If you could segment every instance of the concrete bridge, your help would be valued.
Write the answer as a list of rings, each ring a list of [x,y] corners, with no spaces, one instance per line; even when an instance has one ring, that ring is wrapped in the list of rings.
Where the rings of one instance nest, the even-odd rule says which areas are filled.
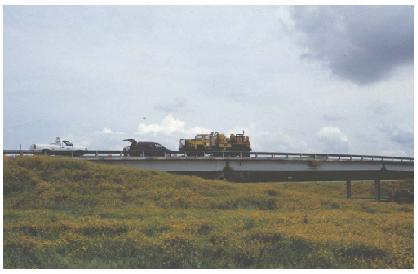
[[[104,164],[130,166],[135,168],[164,171],[176,174],[195,175],[207,178],[244,182],[283,181],[344,181],[346,185],[346,192],[347,198],[352,198],[352,180],[373,180],[376,200],[381,200],[381,180],[414,180],[414,158],[408,157],[400,157],[346,154],[314,154],[290,153],[251,152],[249,157],[229,157],[225,154],[221,157],[212,157],[208,154],[201,157],[191,157],[179,152],[172,152],[164,157],[123,157],[121,151],[88,151],[83,157],[73,157],[82,160],[86,160]],[[33,155],[33,151],[6,150],[2,153],[9,156],[24,155]]]
[[[200,157],[191,157],[179,152],[172,152],[162,157],[123,157],[121,151],[87,151],[85,155],[77,158],[94,162],[115,165],[121,165],[144,169],[165,171],[180,174],[195,175],[207,178],[217,179],[221,178],[233,181],[250,181],[254,182],[269,181],[325,181],[348,180],[382,180],[413,179],[414,163],[414,158],[408,157],[399,157],[368,155],[340,154],[315,154],[293,153],[251,152],[249,157],[225,157],[214,157],[207,155]],[[34,154],[30,151],[7,150],[3,153],[7,155]]]
[[[166,171],[178,174],[196,175],[201,177],[217,179],[219,178],[234,181],[309,181],[364,180],[376,180],[413,179],[413,162],[399,161],[354,160],[314,159],[291,159],[269,158],[182,158],[143,158],[109,157],[90,157],[84,159],[96,162],[115,165],[121,165],[145,169]]]

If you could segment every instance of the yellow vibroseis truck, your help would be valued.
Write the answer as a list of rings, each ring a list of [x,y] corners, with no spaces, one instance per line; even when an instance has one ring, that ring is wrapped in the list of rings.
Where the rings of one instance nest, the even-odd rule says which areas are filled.
[[[179,151],[184,153],[189,156],[202,156],[206,154],[214,156],[226,156],[235,157],[239,156],[244,157],[248,157],[250,156],[249,152],[251,151],[249,136],[244,135],[244,131],[242,134],[231,134],[228,138],[225,134],[217,132],[212,132],[209,134],[200,134],[196,135],[194,139],[180,139],[179,146]]]

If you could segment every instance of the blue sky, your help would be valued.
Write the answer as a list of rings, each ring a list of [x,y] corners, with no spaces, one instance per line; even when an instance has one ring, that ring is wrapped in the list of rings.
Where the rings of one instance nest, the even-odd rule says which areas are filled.
[[[52,141],[58,135],[93,149],[120,149],[125,145],[121,140],[127,138],[158,141],[172,149],[178,149],[178,139],[213,130],[228,133],[245,131],[250,135],[254,151],[353,153],[396,155],[413,155],[413,7],[385,6],[356,6],[352,7],[318,6],[301,7],[275,6],[4,6],[4,81],[3,100],[4,130],[3,143],[5,148],[28,147],[31,143]]]

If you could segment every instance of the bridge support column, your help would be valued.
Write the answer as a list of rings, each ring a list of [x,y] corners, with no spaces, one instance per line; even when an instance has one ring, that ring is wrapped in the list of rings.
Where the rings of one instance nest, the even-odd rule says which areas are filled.
[[[378,201],[380,201],[381,197],[381,184],[380,180],[376,180],[374,181],[375,195],[375,199]]]
[[[346,191],[347,199],[351,199],[352,197],[352,187],[351,180],[347,180],[346,183]]]

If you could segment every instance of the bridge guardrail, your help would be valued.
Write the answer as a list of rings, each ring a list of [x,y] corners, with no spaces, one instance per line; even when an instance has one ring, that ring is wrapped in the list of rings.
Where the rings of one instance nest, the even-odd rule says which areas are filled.
[[[248,157],[242,157],[243,154],[249,154],[251,158],[267,158],[290,159],[328,160],[340,160],[375,161],[386,161],[409,162],[414,162],[414,158],[412,157],[385,156],[373,155],[349,154],[327,154],[305,153],[295,153],[273,152],[241,152],[233,152],[239,154],[241,158],[250,158]],[[94,157],[112,156],[117,155],[123,157],[123,151],[113,150],[90,150],[84,152],[84,155],[94,155]],[[41,154],[41,153],[28,150],[3,150],[3,155],[30,155]],[[166,154],[165,158],[175,158],[179,157],[190,158],[205,158],[210,157],[207,153],[204,157],[188,156],[184,152],[176,151],[172,151]],[[223,156],[221,156],[215,158],[228,158],[230,153],[231,152],[224,152],[220,151],[218,152],[213,152]]]

